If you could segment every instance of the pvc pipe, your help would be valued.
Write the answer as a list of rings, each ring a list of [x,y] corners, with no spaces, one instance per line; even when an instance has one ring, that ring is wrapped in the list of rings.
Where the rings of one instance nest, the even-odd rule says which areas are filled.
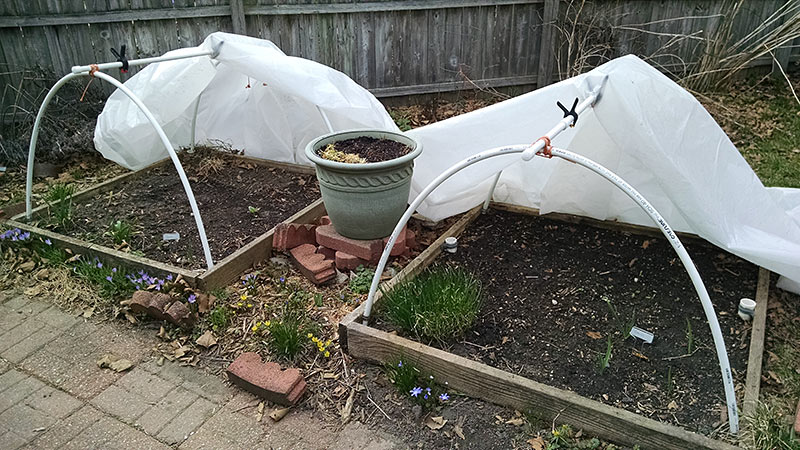
[[[94,76],[110,83],[116,87],[129,97],[144,114],[148,120],[152,124],[167,150],[175,166],[189,200],[201,240],[208,269],[213,268],[213,260],[207,238],[204,225],[191,188],[185,173],[175,151],[163,130],[149,110],[133,92],[116,79],[100,71],[95,71]],[[26,218],[30,220],[32,213],[32,195],[33,171],[35,152],[42,117],[55,94],[67,81],[80,76],[89,76],[90,72],[73,72],[62,77],[50,90],[46,96],[40,108],[35,121],[29,149],[26,185]]]
[[[173,55],[167,55],[138,59],[128,60],[128,66],[135,66],[146,65],[151,63],[176,60],[185,59],[203,56],[214,56],[217,52],[213,50],[198,50],[188,51],[187,52]],[[121,68],[124,63],[117,61],[113,62],[96,64],[99,70],[104,70],[117,68]],[[92,65],[85,65],[83,66],[74,66],[70,69],[73,74],[88,72],[92,71]]]
[[[483,212],[487,211],[493,197],[493,194],[500,178],[502,174],[502,170],[496,174],[488,194],[484,202],[483,207]]]
[[[154,127],[162,142],[166,148],[172,161],[174,164],[188,198],[200,237],[208,269],[213,269],[213,259],[208,242],[204,226],[197,203],[187,177],[175,151],[164,131],[148,108],[144,104],[133,92],[119,81],[107,74],[97,71],[93,75],[112,84],[129,97],[140,109]]]
[[[202,91],[198,96],[197,100],[195,104],[191,126],[191,145],[188,153],[194,153],[195,146],[196,140],[196,124],[200,101],[202,97]]]
[[[30,221],[32,213],[32,192],[35,149],[38,141],[38,137],[41,121],[49,104],[59,89],[67,82],[82,75],[83,74],[79,74],[70,73],[60,78],[47,94],[37,114],[32,132],[31,139],[29,146],[29,151],[27,167],[26,190],[26,218]]]
[[[729,425],[731,434],[738,434],[739,426],[736,399],[732,375],[722,332],[710,297],[699,273],[685,248],[678,237],[666,221],[648,201],[634,188],[614,173],[590,159],[569,151],[553,147],[552,155],[580,165],[602,176],[615,185],[640,206],[659,227],[678,255],[685,269],[689,275],[693,285],[701,301],[705,315],[711,329],[713,339],[721,370],[728,409]]]
[[[315,105],[318,111],[322,117],[330,133],[331,133],[335,132],[326,114],[319,105]]]

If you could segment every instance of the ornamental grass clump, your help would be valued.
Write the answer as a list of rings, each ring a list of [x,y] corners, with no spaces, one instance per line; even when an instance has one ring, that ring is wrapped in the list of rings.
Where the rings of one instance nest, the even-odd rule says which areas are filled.
[[[414,279],[400,283],[387,292],[383,292],[383,297],[380,303],[382,316],[392,324],[409,334],[422,339],[442,341],[460,336],[476,320],[481,302],[481,288],[479,280],[469,273],[461,269],[440,266],[429,270]]]

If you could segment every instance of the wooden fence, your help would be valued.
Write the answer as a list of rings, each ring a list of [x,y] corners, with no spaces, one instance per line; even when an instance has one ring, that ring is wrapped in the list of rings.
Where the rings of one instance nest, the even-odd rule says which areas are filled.
[[[212,31],[234,32],[272,40],[288,54],[308,58],[339,69],[380,97],[435,92],[478,86],[538,86],[618,55],[635,52],[667,70],[679,70],[697,57],[719,21],[723,0],[595,0],[590,8],[579,10],[580,0],[287,0],[2,0],[0,6],[0,105],[3,113],[15,112],[14,104],[27,111],[39,101],[50,83],[74,65],[113,60],[110,50],[125,44],[130,58],[154,56],[176,48],[196,46]],[[739,37],[750,31],[788,0],[750,0],[736,28]],[[566,57],[566,45],[582,31],[603,56],[588,54],[574,62]],[[800,58],[800,48],[790,48],[780,57],[786,61]],[[571,27],[569,19],[580,12],[584,16],[578,27]],[[111,73],[123,81],[136,72],[135,68],[128,74]],[[588,30],[592,22],[600,28]]]

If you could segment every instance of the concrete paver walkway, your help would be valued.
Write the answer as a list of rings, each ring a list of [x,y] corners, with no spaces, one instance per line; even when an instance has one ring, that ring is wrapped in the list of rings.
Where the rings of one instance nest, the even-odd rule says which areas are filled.
[[[189,449],[347,449],[354,448],[387,449],[406,447],[395,437],[371,430],[355,421],[338,432],[327,430],[322,422],[305,411],[293,411],[280,422],[274,423],[265,416],[261,422],[256,421],[255,413],[258,399],[227,384],[223,379],[193,368],[167,362],[160,367],[150,355],[158,340],[152,333],[130,327],[123,323],[98,323],[68,314],[46,302],[0,293],[0,449],[166,449],[170,448]],[[96,360],[109,353],[132,361],[136,366],[128,372],[118,373],[97,367]]]

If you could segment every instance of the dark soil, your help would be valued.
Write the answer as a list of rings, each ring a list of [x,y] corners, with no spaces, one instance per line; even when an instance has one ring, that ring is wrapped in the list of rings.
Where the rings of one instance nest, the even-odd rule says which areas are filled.
[[[411,150],[411,148],[399,142],[387,139],[379,139],[368,137],[360,137],[339,141],[335,143],[336,150],[346,153],[356,154],[365,159],[368,163],[372,163],[392,160],[408,154]]]
[[[577,224],[568,224],[544,218],[493,210],[477,219],[461,237],[457,254],[444,254],[442,262],[464,267],[483,281],[484,305],[475,325],[457,342],[437,346],[452,352],[555,387],[571,390],[596,400],[708,435],[726,424],[723,384],[711,335],[699,300],[682,265],[667,241]],[[757,279],[757,267],[708,244],[694,243],[686,245],[711,295],[724,335],[737,387],[744,383],[750,327],[735,314],[740,297],[754,297]],[[652,345],[622,335],[626,325],[633,317],[635,325],[656,334]],[[605,354],[609,334],[613,344],[609,367],[601,374],[597,360]],[[687,319],[690,323],[695,349],[689,357],[687,353]],[[617,310],[616,319],[606,300]],[[393,329],[387,324],[377,324],[383,329]]]
[[[181,161],[188,177],[204,222],[209,244],[216,263],[319,198],[318,184],[314,175],[300,174],[258,165],[214,149],[201,149],[193,155],[181,153]],[[152,259],[190,269],[205,268],[206,264],[196,225],[185,193],[173,165],[167,164],[151,170],[145,175],[120,184],[112,195],[106,194],[99,198],[92,198],[75,205],[74,216],[75,228],[67,233],[114,248],[113,239],[106,234],[111,223],[119,220],[133,224],[136,231],[129,244],[132,251],[139,252]],[[165,242],[162,238],[164,233],[180,232],[180,240]],[[250,207],[258,208],[257,212],[250,212]]]

